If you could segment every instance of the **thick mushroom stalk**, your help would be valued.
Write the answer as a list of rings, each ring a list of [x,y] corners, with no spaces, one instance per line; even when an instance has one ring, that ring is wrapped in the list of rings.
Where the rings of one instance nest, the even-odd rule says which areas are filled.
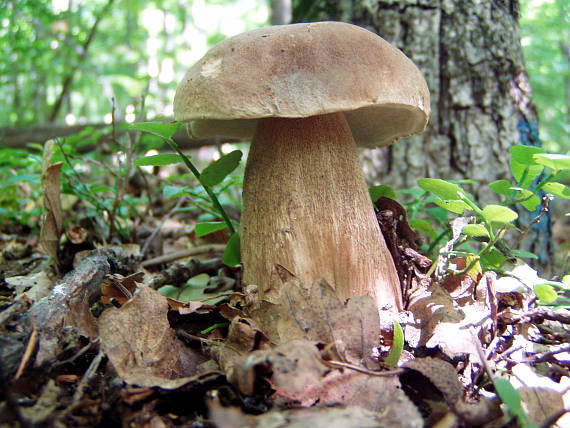
[[[258,285],[261,293],[282,285],[274,273],[275,266],[279,265],[293,274],[307,287],[321,277],[335,288],[337,295],[343,299],[363,295],[373,296],[380,308],[402,310],[401,289],[393,262],[378,225],[357,156],[355,142],[343,113],[333,113],[305,118],[267,118],[259,120],[247,162],[244,186],[244,209],[242,219],[242,260],[244,264],[244,283]]]

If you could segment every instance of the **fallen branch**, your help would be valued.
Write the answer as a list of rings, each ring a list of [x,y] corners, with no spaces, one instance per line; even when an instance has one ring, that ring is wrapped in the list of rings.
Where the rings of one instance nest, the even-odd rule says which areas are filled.
[[[76,125],[70,126],[59,124],[43,124],[35,125],[23,128],[0,128],[0,145],[10,148],[25,148],[27,143],[33,142],[42,143],[50,139],[57,138],[62,138],[77,134],[88,128],[92,128],[95,130],[102,130],[109,127],[109,134],[111,131],[111,125],[102,123],[90,123],[92,124]],[[201,148],[200,147],[228,142],[238,142],[241,140],[233,139],[223,139],[217,138],[201,140],[196,140],[189,138],[186,131],[182,129],[173,136],[173,139],[182,150]],[[91,144],[77,148],[78,153],[85,153],[94,150],[98,144]],[[136,132],[121,129],[123,124],[118,123],[116,132],[118,136],[127,132]]]

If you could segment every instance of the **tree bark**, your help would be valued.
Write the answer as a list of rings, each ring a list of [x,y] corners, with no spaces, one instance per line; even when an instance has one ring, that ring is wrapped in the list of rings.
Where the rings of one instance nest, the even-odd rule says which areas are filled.
[[[497,179],[511,179],[508,148],[516,144],[539,145],[536,113],[530,97],[530,86],[523,62],[518,24],[519,12],[519,0],[358,0],[342,1],[324,0],[310,7],[302,7],[307,1],[300,2],[294,12],[294,21],[336,20],[354,23],[375,32],[399,48],[418,65],[424,74],[430,88],[432,113],[429,126],[424,134],[402,140],[389,148],[366,151],[362,154],[367,179],[371,182],[391,185],[398,189],[414,187],[418,178],[427,177],[450,179],[471,178],[481,183],[470,189],[482,204],[496,201],[496,195],[485,185]],[[536,253],[545,263],[548,259],[549,225],[544,219],[542,231],[535,227],[527,237],[526,248]]]
[[[292,15],[292,5],[291,0],[271,0],[271,25],[280,25],[287,24],[291,21]]]

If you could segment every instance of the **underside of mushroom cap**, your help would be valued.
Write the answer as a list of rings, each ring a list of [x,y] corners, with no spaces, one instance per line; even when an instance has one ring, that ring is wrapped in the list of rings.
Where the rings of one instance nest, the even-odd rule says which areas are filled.
[[[189,122],[192,135],[198,138],[217,136],[251,138],[256,128],[257,119],[267,117],[306,117],[336,112],[345,112],[351,130],[358,145],[370,147],[389,145],[398,138],[422,132],[427,123],[430,109],[428,88],[420,71],[403,53],[375,34],[358,26],[337,22],[320,22],[269,27],[248,32],[223,41],[214,47],[186,73],[176,92],[174,103],[175,120]]]

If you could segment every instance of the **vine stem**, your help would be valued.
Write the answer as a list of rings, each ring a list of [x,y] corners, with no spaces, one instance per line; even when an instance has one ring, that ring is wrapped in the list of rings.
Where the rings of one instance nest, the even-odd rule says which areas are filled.
[[[202,185],[208,195],[211,199],[214,206],[222,217],[232,235],[237,232],[236,231],[230,219],[213,191],[210,186],[204,185],[200,179],[200,173],[194,165],[187,156],[183,154],[176,143],[170,138],[165,138],[165,140],[173,150],[175,150],[180,156],[185,164]]]

